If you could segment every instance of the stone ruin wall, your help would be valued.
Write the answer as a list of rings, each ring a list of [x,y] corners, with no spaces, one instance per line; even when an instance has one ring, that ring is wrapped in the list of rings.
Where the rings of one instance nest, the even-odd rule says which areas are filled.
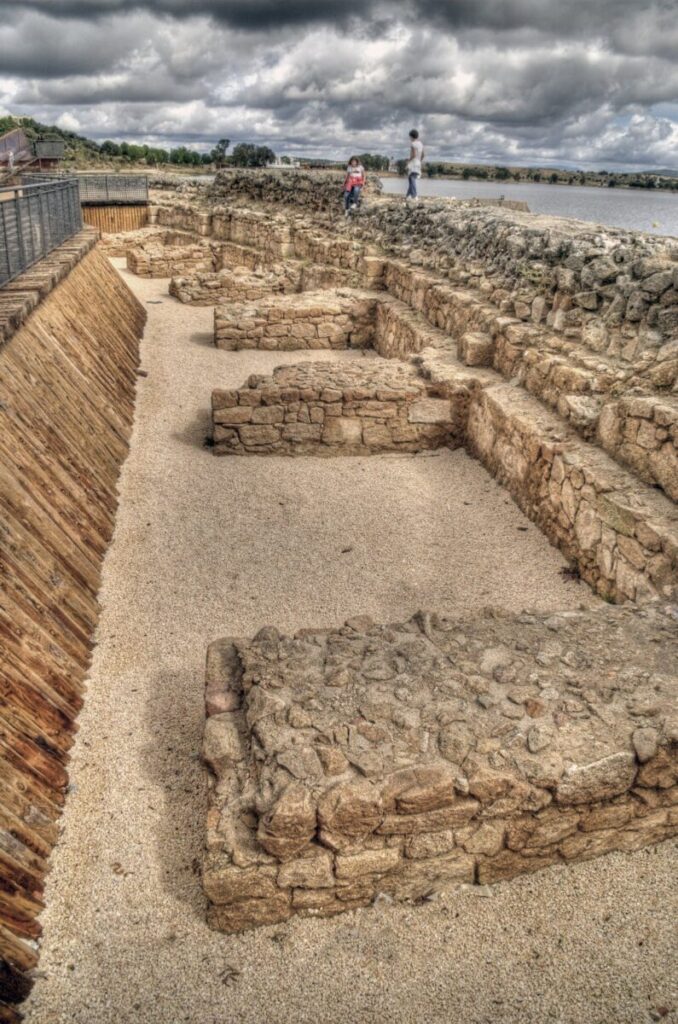
[[[414,258],[417,264],[440,271],[453,282],[480,290],[502,311],[526,322],[545,325],[573,339],[583,341],[591,350],[633,360],[646,353],[655,355],[678,331],[678,267],[675,260],[677,248],[670,240],[619,229],[594,227],[578,222],[458,204],[428,202],[411,211],[404,211],[401,204],[377,204],[366,208],[356,220],[355,233],[371,240],[377,235],[386,249]]]
[[[286,920],[293,915],[327,916],[367,905],[382,897],[415,901],[453,883],[483,884],[615,850],[631,851],[674,835],[678,829],[678,722],[666,654],[678,655],[673,608],[655,605],[645,612],[629,607],[546,616],[488,613],[476,619],[447,621],[421,613],[408,623],[379,627],[366,618],[351,620],[340,630],[304,630],[293,639],[267,627],[252,640],[219,641],[208,651],[204,756],[212,771],[204,883],[212,927],[231,932]],[[637,651],[648,649],[648,659],[637,664]]]
[[[595,448],[584,446],[561,432],[559,423],[545,411],[539,418],[509,386],[500,386],[482,390],[470,405],[466,439],[467,448],[504,485],[519,506],[577,568],[578,574],[604,598],[617,601],[649,599],[676,580],[678,569],[678,517],[674,505],[653,490],[640,492],[633,477]]]
[[[362,455],[393,451],[416,451],[459,443],[452,435],[449,401],[440,395],[440,389],[419,379],[410,367],[393,363],[388,373],[371,362],[366,365],[336,367],[330,380],[323,363],[310,363],[278,368],[271,377],[251,376],[246,387],[235,390],[215,390],[212,394],[213,440],[216,454],[243,455],[293,454],[298,455]]]
[[[284,297],[267,298],[253,302],[234,303],[214,309],[214,338],[216,347],[231,351],[255,348],[271,351],[275,350],[363,348],[373,344],[376,298],[372,294],[338,289],[331,292],[315,291]]]

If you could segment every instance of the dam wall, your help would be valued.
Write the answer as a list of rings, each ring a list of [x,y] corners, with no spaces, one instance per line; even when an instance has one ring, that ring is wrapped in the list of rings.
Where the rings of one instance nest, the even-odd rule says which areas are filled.
[[[117,504],[117,480],[131,434],[139,343],[146,313],[96,246],[97,233],[86,229],[0,292],[3,328],[0,350],[0,571],[1,578],[0,641],[3,650],[0,692],[0,1020],[14,1020],[10,1005],[25,997],[30,986],[30,973],[36,965],[44,882],[66,793],[68,752],[73,742],[99,610],[97,600],[103,559],[112,535]]]

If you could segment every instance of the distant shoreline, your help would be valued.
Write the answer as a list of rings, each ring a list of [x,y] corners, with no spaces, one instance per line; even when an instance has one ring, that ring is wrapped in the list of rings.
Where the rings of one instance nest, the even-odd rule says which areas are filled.
[[[437,174],[431,176],[423,174],[421,180],[430,181],[471,182],[495,185],[499,188],[519,186],[542,186],[559,187],[567,189],[580,188],[590,188],[613,192],[619,190],[631,191],[640,194],[651,193],[674,194],[678,196],[678,190],[659,186],[652,188],[641,187],[628,184],[617,184],[611,188],[603,184],[559,181],[555,182],[525,178],[518,181],[487,178],[476,176],[463,177],[459,175]],[[406,182],[406,175],[390,172],[371,172],[381,178],[398,179]]]

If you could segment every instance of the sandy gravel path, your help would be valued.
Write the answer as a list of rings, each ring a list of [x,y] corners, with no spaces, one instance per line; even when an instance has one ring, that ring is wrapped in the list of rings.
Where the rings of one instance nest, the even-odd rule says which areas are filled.
[[[247,376],[305,356],[218,352],[210,344],[212,310],[182,306],[166,296],[167,282],[126,278],[149,310],[132,450],[123,472],[117,532],[106,562],[99,638],[72,768],[72,788],[49,886],[40,980],[28,1005],[28,1024],[176,1024],[321,1024],[380,1022],[635,1024],[653,1019],[649,1012],[678,1005],[671,982],[676,904],[670,873],[676,844],[628,856],[621,855],[496,886],[487,897],[464,889],[421,907],[382,906],[329,921],[301,921],[229,938],[207,930],[198,872],[205,812],[204,773],[198,758],[203,723],[202,676],[206,643],[220,635],[249,634],[268,622],[285,630],[338,623],[351,614],[368,613],[381,620],[402,618],[423,607],[452,612],[494,603],[511,608],[572,606],[588,598],[585,589],[558,574],[564,562],[483,470],[461,452],[362,459],[217,458],[201,447],[211,387],[240,385]]]

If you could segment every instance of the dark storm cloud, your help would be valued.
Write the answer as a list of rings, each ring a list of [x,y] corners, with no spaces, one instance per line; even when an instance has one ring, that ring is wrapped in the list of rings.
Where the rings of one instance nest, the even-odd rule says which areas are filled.
[[[408,127],[416,123],[426,135],[431,157],[514,162],[562,161],[678,164],[678,65],[678,25],[674,0],[319,0],[24,0],[21,4],[0,1],[0,107],[54,121],[96,137],[106,135],[175,140],[229,138],[266,142],[278,151],[302,149],[328,155],[348,149],[378,149],[395,154]]]
[[[20,3],[9,3],[2,6],[34,10],[55,18],[95,18],[107,15],[142,10],[179,19],[204,15],[233,27],[251,30],[274,29],[282,25],[308,25],[320,22],[331,23],[344,23],[353,15],[361,15],[372,6],[360,0],[278,0],[198,0],[189,3],[183,0],[95,0],[20,0]]]

